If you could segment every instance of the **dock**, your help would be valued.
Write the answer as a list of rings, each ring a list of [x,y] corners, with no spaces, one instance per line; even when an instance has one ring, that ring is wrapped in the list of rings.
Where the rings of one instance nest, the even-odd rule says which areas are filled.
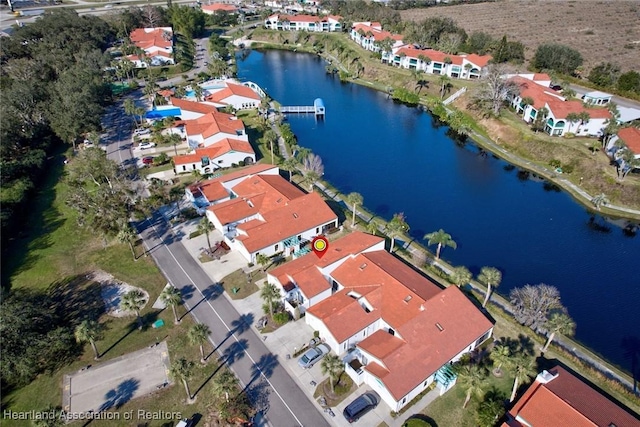
[[[289,113],[310,114],[314,114],[318,118],[325,118],[325,108],[323,100],[321,98],[317,98],[312,106],[280,106],[280,113]]]

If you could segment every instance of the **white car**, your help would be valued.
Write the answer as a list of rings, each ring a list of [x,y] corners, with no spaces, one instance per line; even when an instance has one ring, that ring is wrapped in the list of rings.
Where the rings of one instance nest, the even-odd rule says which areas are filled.
[[[139,128],[139,129],[134,130],[133,134],[138,136],[150,134],[152,132],[148,129]]]
[[[325,356],[330,352],[330,347],[326,344],[322,343],[316,347],[310,349],[306,352],[299,358],[298,363],[301,368],[306,369],[310,368],[317,362]]]
[[[142,142],[138,145],[138,149],[143,150],[155,147],[156,145],[155,143],[151,142]]]

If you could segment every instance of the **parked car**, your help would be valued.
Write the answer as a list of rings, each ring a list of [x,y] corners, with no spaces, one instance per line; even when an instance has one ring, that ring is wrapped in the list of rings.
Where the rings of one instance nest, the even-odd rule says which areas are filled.
[[[180,420],[176,426],[177,427],[192,427],[193,425],[193,419],[189,418],[190,419],[184,419]]]
[[[310,368],[316,363],[330,352],[330,347],[326,344],[321,344],[316,347],[310,349],[306,352],[299,358],[298,363],[301,368],[306,369]]]
[[[138,147],[139,147],[139,149],[143,150],[155,147],[156,145],[155,143],[151,142],[141,142]]]
[[[133,134],[138,136],[150,134],[152,132],[148,129],[140,128],[134,130]]]
[[[367,392],[357,398],[344,409],[343,414],[346,420],[350,423],[354,423],[367,413],[376,407],[380,401],[380,398],[378,394],[374,392]]]
[[[152,165],[154,161],[154,158],[151,156],[147,156],[142,158],[142,163],[145,165]]]

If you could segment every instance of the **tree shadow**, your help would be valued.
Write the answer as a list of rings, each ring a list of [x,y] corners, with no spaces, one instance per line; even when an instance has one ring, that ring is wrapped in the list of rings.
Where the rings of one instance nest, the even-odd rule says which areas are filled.
[[[251,385],[258,379],[262,376],[268,379],[272,376],[275,369],[279,364],[277,356],[271,353],[269,353],[261,356],[257,362],[253,364],[252,369],[252,378],[247,384],[245,390]]]
[[[417,419],[423,421],[427,426],[434,427],[438,427],[438,424],[432,418],[427,416],[423,414],[416,414],[411,416],[406,420],[408,421],[413,419]],[[402,426],[404,427],[408,425],[406,421]]]
[[[110,346],[98,356],[102,357],[105,355],[119,344],[126,338],[134,331],[137,330],[137,322],[134,321],[129,325],[128,330],[126,333]]]
[[[621,346],[624,352],[624,357],[630,361],[631,365],[631,372],[633,380],[633,393],[637,395],[640,394],[638,388],[638,383],[640,380],[640,338],[635,336],[627,335],[629,336],[624,336],[621,342]]]
[[[264,379],[256,382],[249,387],[247,387],[244,391],[249,399],[254,409],[258,412],[267,413],[270,407],[269,402],[269,397],[271,389],[268,382]]]
[[[227,333],[225,337],[213,350],[207,357],[208,358],[214,353],[230,338],[236,333],[240,334],[250,329],[251,326],[254,320],[254,316],[252,312],[247,314],[242,314],[239,318],[232,321],[232,329]],[[247,341],[243,339],[242,341]]]
[[[203,382],[195,391],[192,395],[192,398],[195,398],[200,391],[204,388],[206,384],[208,384],[215,375],[221,370],[224,365],[220,364],[216,368]]]
[[[224,350],[220,358],[220,361],[229,365],[230,366],[237,361],[241,359],[245,356],[245,352],[248,347],[248,340],[242,339],[234,342],[230,345]],[[212,353],[216,351],[219,346],[218,346]]]
[[[108,410],[112,408],[118,409],[130,400],[132,399],[134,394],[139,387],[139,381],[135,379],[131,378],[124,381],[118,385],[116,389],[112,389],[107,392],[105,396],[105,402],[100,407],[100,412]]]
[[[503,345],[510,349],[511,354],[522,353],[532,357],[535,353],[535,344],[531,338],[523,334],[519,334],[518,339],[516,339],[509,337],[501,337],[498,341],[497,339],[496,345]]]
[[[60,317],[68,324],[74,326],[86,319],[92,319],[97,320],[105,311],[105,306],[102,294],[103,289],[99,283],[92,280],[88,279],[86,275],[77,275],[52,283],[47,290],[51,302],[51,306]]]
[[[196,290],[196,287],[192,284],[188,284],[179,289],[181,295],[182,301],[187,300],[192,298]]]
[[[213,300],[217,298],[222,294],[224,290],[222,286],[218,283],[215,283],[210,285],[202,291],[203,296],[205,300]]]

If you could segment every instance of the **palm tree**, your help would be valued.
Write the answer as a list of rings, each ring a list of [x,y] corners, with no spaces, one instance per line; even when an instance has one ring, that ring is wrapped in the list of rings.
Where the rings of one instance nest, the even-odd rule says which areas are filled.
[[[133,289],[123,295],[120,304],[120,309],[124,311],[130,311],[135,313],[137,319],[138,325],[138,329],[142,329],[143,325],[141,316],[140,315],[140,311],[146,303],[146,298],[142,291],[138,289]]]
[[[523,119],[526,113],[526,107],[529,106],[534,105],[534,101],[533,98],[529,97],[525,97],[521,100],[520,106],[522,109],[523,115]]]
[[[189,388],[188,381],[193,375],[194,363],[193,361],[189,361],[184,358],[180,358],[175,360],[170,369],[169,374],[176,379],[180,379],[183,383],[188,398],[186,403],[190,404],[194,402]]]
[[[335,391],[335,387],[344,369],[344,365],[342,361],[338,356],[333,354],[329,354],[322,360],[321,365],[321,369],[323,374],[328,374],[330,378],[330,384],[333,393]]]
[[[573,124],[578,122],[580,120],[577,113],[572,112],[568,114],[567,115],[565,119],[569,124],[570,125],[569,129],[570,131],[573,126]]]
[[[93,350],[94,354],[94,359],[97,360],[101,357],[96,346],[95,341],[102,338],[102,334],[104,330],[104,325],[94,320],[84,320],[76,327],[75,332],[75,338],[78,343],[84,343],[89,342]]]
[[[404,234],[408,232],[410,228],[406,221],[404,213],[396,213],[386,226],[385,230],[391,239],[390,254],[393,250],[395,245],[395,238]]]
[[[197,230],[200,233],[204,233],[206,236],[209,251],[212,252],[209,234],[211,231],[215,230],[215,226],[210,222],[206,216],[198,223]]]
[[[481,398],[483,396],[484,392],[483,388],[485,384],[485,379],[486,375],[483,369],[479,365],[471,364],[466,364],[456,370],[458,377],[458,382],[462,388],[466,391],[466,397],[462,407],[465,409],[471,398],[472,394],[474,394]]]
[[[492,287],[496,288],[500,285],[502,278],[502,274],[497,268],[491,267],[482,267],[480,273],[477,278],[478,281],[487,287],[485,298],[482,305],[483,309],[485,307],[491,295]]]
[[[138,261],[137,260],[133,243],[134,239],[136,238],[136,234],[132,227],[128,223],[124,223],[121,227],[118,233],[117,237],[120,242],[128,244],[130,248],[134,261]]]
[[[177,314],[177,310],[176,308],[182,301],[181,294],[179,290],[173,286],[169,286],[164,289],[160,295],[160,299],[166,306],[170,306],[173,312],[174,318],[174,323],[178,325],[179,321]]]
[[[270,129],[268,129],[268,130],[264,132],[262,138],[264,142],[270,144],[271,163],[275,165],[274,157],[273,152],[274,154],[273,145],[278,139],[278,136],[274,130]]]
[[[203,100],[204,96],[204,89],[199,84],[195,84],[193,87],[194,95],[197,101],[200,102]]]
[[[576,324],[568,314],[563,312],[556,312],[551,315],[545,326],[549,334],[548,338],[542,350],[543,354],[545,352],[553,340],[556,334],[561,334],[565,336],[574,336]]]
[[[424,89],[428,89],[429,87],[429,81],[424,79],[418,79],[416,83],[415,89],[416,89],[418,94],[420,94],[421,90]]]
[[[267,282],[263,287],[260,294],[261,298],[265,301],[265,306],[267,307],[271,317],[273,318],[273,314],[274,305],[278,302],[281,297],[280,291],[273,283]]]
[[[591,198],[591,202],[595,208],[600,212],[601,206],[606,205],[610,203],[610,201],[607,196],[603,193],[601,193]]]
[[[362,205],[363,201],[363,199],[362,195],[356,192],[352,192],[346,196],[346,200],[352,207],[353,216],[352,217],[352,222],[351,226],[354,227],[355,223],[356,213],[356,209],[358,205]]]
[[[436,259],[440,259],[440,253],[443,246],[449,246],[455,250],[457,247],[457,243],[453,240],[451,235],[447,233],[442,229],[440,229],[437,231],[426,234],[422,239],[427,240],[428,246],[432,245],[437,244]]]
[[[281,169],[282,169],[289,172],[289,182],[293,181],[292,180],[292,172],[296,170],[299,163],[295,157],[290,157],[282,162],[281,166],[280,164]]]
[[[510,359],[511,355],[511,351],[508,345],[502,344],[498,344],[494,346],[489,355],[490,359],[493,361],[494,367],[493,371],[495,375],[500,375],[502,372],[502,366],[508,363]]]
[[[519,385],[523,383],[536,374],[536,363],[534,359],[528,355],[523,353],[521,353],[512,357],[507,365],[511,371],[511,372],[514,377],[514,381],[511,395],[510,402],[514,402]]]
[[[366,232],[376,236],[379,231],[381,227],[381,224],[379,220],[375,218],[372,218],[365,226],[365,228]]]
[[[576,132],[577,134],[580,130],[580,127],[590,122],[590,115],[587,111],[583,111],[578,114],[578,118],[580,122],[580,123]]]
[[[189,329],[188,334],[188,338],[191,344],[199,346],[201,358],[201,363],[206,363],[204,352],[204,344],[208,339],[208,337],[211,332],[210,328],[206,324],[198,323]]]
[[[213,386],[213,391],[216,396],[225,396],[226,401],[229,402],[229,395],[237,390],[239,382],[235,375],[228,369],[224,369],[214,377]]]
[[[135,117],[136,117],[136,107],[135,102],[130,98],[125,99],[123,106],[124,106],[125,115],[129,115],[133,117],[132,118],[136,127],[138,126],[138,123]]]
[[[460,287],[469,283],[472,277],[472,275],[468,268],[464,266],[460,266],[454,268],[449,277],[452,283]]]
[[[439,79],[441,86],[441,91],[440,89],[441,94],[441,98],[444,98],[445,92],[451,88],[451,79],[446,75],[441,75]]]
[[[262,271],[265,272],[266,272],[267,265],[270,263],[270,258],[262,254],[257,254],[256,257],[256,262],[262,267]]]

